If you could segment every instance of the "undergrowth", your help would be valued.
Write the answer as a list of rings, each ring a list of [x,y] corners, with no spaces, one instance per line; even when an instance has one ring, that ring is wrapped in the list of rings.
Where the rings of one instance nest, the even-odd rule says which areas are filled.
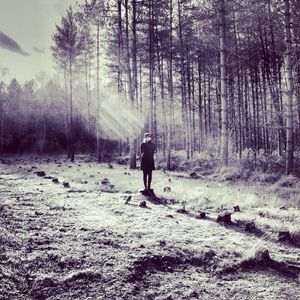
[[[185,153],[177,152],[172,155],[170,171],[184,172],[188,173],[191,177],[198,178],[204,178],[209,180],[226,181],[230,181],[234,182],[239,181],[266,184],[268,185],[277,183],[281,187],[300,187],[300,153],[295,153],[294,166],[294,174],[289,176],[285,175],[285,163],[284,158],[275,153],[267,155],[260,153],[256,155],[250,150],[245,150],[243,153],[241,158],[231,158],[228,166],[222,166],[221,162],[219,157],[206,152],[196,153],[192,158],[186,159]],[[167,170],[166,159],[161,153],[156,160],[157,169]]]

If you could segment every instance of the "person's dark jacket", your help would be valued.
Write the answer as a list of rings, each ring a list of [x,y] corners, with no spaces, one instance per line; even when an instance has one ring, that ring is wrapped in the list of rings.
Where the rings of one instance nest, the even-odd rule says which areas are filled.
[[[154,157],[154,155],[156,151],[156,145],[151,141],[147,141],[149,142],[145,142],[141,143],[141,155],[142,153],[141,160],[141,169],[144,170],[148,171],[155,170]]]

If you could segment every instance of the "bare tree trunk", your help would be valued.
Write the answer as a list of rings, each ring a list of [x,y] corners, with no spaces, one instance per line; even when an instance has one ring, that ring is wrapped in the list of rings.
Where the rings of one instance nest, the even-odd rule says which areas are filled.
[[[258,68],[255,68],[255,82],[256,106],[256,113],[257,121],[256,119],[257,129],[257,145],[256,150],[258,154],[259,152],[259,151],[261,148],[261,133],[260,118],[260,114],[261,110],[260,105],[260,96],[259,92],[260,80],[259,72]]]
[[[219,2],[220,26],[219,31],[220,29],[220,57],[221,79],[221,98],[222,120],[221,145],[221,160],[223,165],[228,165],[228,142],[229,138],[228,123],[228,102],[227,98],[226,77],[226,34],[225,11],[225,0],[220,0]]]
[[[67,67],[65,67],[64,70],[64,75],[65,93],[65,125],[66,143],[66,148],[67,156],[70,157],[70,141],[69,124],[69,100],[68,95],[67,78]]]
[[[74,147],[74,135],[73,116],[73,71],[72,58],[70,53],[69,69],[70,79],[69,77],[70,91],[70,152],[71,158],[70,156],[71,162],[74,162],[75,158]]]
[[[1,98],[2,97],[1,92],[1,85],[0,87],[0,153],[2,154],[4,151],[4,115],[3,104],[3,100]]]
[[[298,65],[297,78],[297,83],[298,81],[297,90],[297,104],[298,120],[298,135],[297,133],[298,140],[297,138],[298,142],[298,146],[300,142],[300,68]]]
[[[162,144],[163,156],[165,160],[166,157],[166,140],[167,122],[166,117],[165,96],[165,90],[164,69],[164,62],[163,57],[160,52],[159,40],[157,37],[157,62],[159,78],[160,89],[161,107],[162,130],[163,141]],[[156,33],[157,31],[157,26],[156,28]]]
[[[201,67],[200,54],[198,54],[198,118],[199,136],[199,140],[198,147],[199,153],[203,148],[203,124],[202,101],[202,80]]]
[[[143,92],[142,94],[143,88],[143,83],[142,78],[143,80],[142,71],[142,63],[140,58],[139,63],[139,92],[140,90],[139,95],[139,106],[140,114],[144,113],[143,112]]]
[[[138,86],[138,81],[137,52],[137,28],[136,30],[137,24],[137,2],[136,0],[132,0],[132,59],[133,79],[133,92],[135,97],[134,97],[135,103],[133,101],[133,105],[135,105],[137,109],[138,107],[137,108],[138,101],[138,91],[139,93]]]
[[[90,144],[91,138],[91,134],[90,109],[90,94],[89,75],[89,70],[87,54],[85,52],[85,58],[84,62],[85,66],[85,84],[86,92],[87,110],[87,123],[88,143],[88,147],[90,155],[90,157],[92,153],[91,142]]]
[[[129,37],[129,13],[128,0],[125,0],[124,7],[125,5],[125,31],[126,41],[125,39],[126,45],[126,69],[128,85],[128,92],[130,104],[133,109],[134,107],[135,99],[135,93],[134,86],[135,78],[132,79],[131,68],[130,50]],[[130,157],[129,166],[132,170],[136,168],[136,148],[134,136],[133,137],[134,133],[130,133],[129,143]],[[132,29],[133,39],[136,39],[136,15],[134,15],[133,18],[132,23],[133,27]],[[133,8],[134,14],[136,9],[135,5],[136,5],[135,1],[132,1]],[[136,51],[136,41],[133,41],[133,51]],[[133,53],[133,56],[136,56],[136,53]],[[134,69],[137,66],[133,66]],[[131,128],[134,130],[135,132],[135,128]],[[133,73],[136,74],[136,72]]]
[[[41,147],[41,153],[43,154],[45,149],[43,148],[45,148],[46,138],[46,131],[47,133],[46,127],[46,123],[45,116],[43,116],[42,121],[42,132]]]
[[[287,71],[287,95],[288,97],[287,112],[286,145],[286,173],[289,174],[293,172],[293,151],[294,153],[293,144],[293,88],[294,90],[293,83],[293,75],[291,53],[292,49],[291,30],[290,9],[290,5],[289,0],[284,0],[285,24],[285,31],[286,47],[285,60]]]
[[[132,19],[132,51],[133,75],[132,82],[130,83],[131,89],[131,93],[130,91],[131,100],[130,98],[132,108],[133,110],[135,106],[138,98],[137,69],[137,43],[136,22],[137,22],[136,17],[136,0],[132,0],[132,10],[133,14]],[[136,169],[136,140],[134,135],[137,128],[134,128],[134,132],[130,138],[130,169]],[[130,65],[130,60],[129,53],[128,54],[128,62]]]
[[[187,79],[187,108],[186,106],[187,112],[187,119],[188,137],[188,141],[187,150],[189,154],[190,158],[191,157],[193,156],[192,145],[192,118],[191,99],[192,95],[191,86],[191,80],[190,61],[190,57],[189,50],[187,50],[187,57],[186,61],[187,61],[186,67]]]
[[[123,46],[122,41],[122,0],[118,0],[117,4],[118,14],[118,100],[121,105],[122,81],[121,83],[122,78],[122,71],[121,58]],[[119,154],[121,157],[122,153],[122,145],[123,143],[121,137],[119,140]],[[120,122],[119,127],[120,134],[122,134],[122,125]],[[121,115],[122,113],[120,109],[119,112],[119,116],[121,120]]]
[[[255,88],[254,77],[252,73],[254,72],[253,69],[253,67],[251,67],[250,70],[251,88],[252,96],[252,102],[253,120],[253,125],[251,133],[251,146],[254,153],[254,156],[256,160],[257,150],[256,152],[257,142],[257,126],[256,107],[256,99]]]
[[[192,92],[191,90],[192,96],[192,152],[195,152],[196,150],[196,129],[195,122],[196,124],[195,117],[195,81],[194,70],[194,66],[192,62],[191,71],[191,86]]]
[[[185,62],[184,47],[182,29],[182,18],[181,1],[183,0],[179,0],[177,1],[178,5],[178,25],[179,29],[180,49],[180,64],[181,86],[182,108],[182,128],[184,136],[184,144],[186,152],[186,158],[189,159],[190,157],[190,153],[189,149],[190,149],[189,141],[190,143],[189,134],[188,112],[188,111],[186,87],[186,81]]]
[[[169,73],[168,90],[170,106],[170,110],[168,116],[169,116],[168,121],[167,142],[167,169],[170,170],[171,168],[171,158],[172,136],[172,131],[173,101],[174,103],[173,98],[174,98],[173,93],[173,0],[170,0],[169,19],[170,17],[169,24],[169,59],[168,63]]]
[[[207,117],[207,76],[207,72],[206,68],[204,68],[203,77],[203,113],[204,131],[204,148],[207,148],[208,140],[208,134]]]
[[[273,99],[274,107],[276,115],[278,128],[277,133],[278,131],[278,149],[279,155],[281,155],[283,151],[282,147],[284,138],[284,134],[283,121],[282,112],[280,102],[279,80],[278,78],[280,73],[279,64],[277,61],[277,55],[275,50],[275,46],[274,27],[272,21],[271,0],[269,0],[268,3],[268,12],[270,20],[270,22],[271,48],[270,46],[271,52],[270,54],[272,63],[272,69],[273,67],[272,73],[269,79],[270,80],[269,87],[270,85],[271,94]]]
[[[155,127],[154,122],[155,124],[154,115],[154,108],[155,110],[154,103],[154,49],[153,40],[154,42],[153,31],[153,0],[149,0],[149,14],[148,12],[149,22],[148,28],[149,34],[149,85],[150,105],[149,118],[150,122],[149,126],[150,132],[154,133],[155,129]]]
[[[96,48],[97,66],[96,73],[96,99],[97,103],[96,116],[96,153],[97,161],[101,163],[101,150],[100,131],[100,80],[99,76],[100,66],[100,25],[98,22],[97,25],[96,46]]]
[[[211,116],[212,112],[211,103],[211,75],[209,71],[208,76],[208,88],[207,97],[208,113],[207,115],[208,119],[208,136],[211,137],[212,133],[212,125]]]
[[[239,159],[243,158],[242,157],[242,153],[244,145],[243,140],[242,123],[243,103],[243,99],[241,79],[241,61],[239,53],[239,37],[237,31],[236,24],[235,15],[233,12],[234,23],[233,23],[235,42],[235,51],[237,58],[238,61],[237,66],[237,81],[238,107],[238,139],[237,137],[238,143],[238,149]]]

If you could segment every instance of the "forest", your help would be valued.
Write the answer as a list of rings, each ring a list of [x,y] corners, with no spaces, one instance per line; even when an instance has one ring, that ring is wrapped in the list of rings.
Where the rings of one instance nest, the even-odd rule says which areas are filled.
[[[190,0],[174,1],[91,1],[68,9],[53,33],[52,55],[57,67],[57,76],[50,78],[44,73],[21,85],[14,78],[8,85],[1,81],[0,98],[1,133],[0,142],[0,153],[15,153],[32,152],[37,153],[66,152],[73,161],[75,153],[89,153],[101,162],[107,153],[130,156],[130,167],[135,168],[139,145],[144,132],[151,132],[168,169],[172,169],[172,159],[179,151],[188,160],[201,151],[217,158],[222,165],[228,165],[230,160],[247,159],[255,162],[257,158],[274,156],[282,159],[282,166],[288,174],[294,172],[294,158],[299,148],[300,122],[299,9],[300,1],[194,1]]]
[[[6,81],[8,69],[0,65],[0,299],[122,299],[126,300],[255,299],[300,299],[300,197],[300,0],[58,0],[49,0],[39,7],[47,12],[49,2],[57,9],[67,3],[52,31],[49,54],[55,72],[43,71],[23,82],[17,76]],[[0,31],[0,51],[12,50],[24,56],[30,55]],[[39,13],[36,0],[28,0]],[[41,17],[39,26],[47,24]],[[41,48],[35,48],[41,53],[48,53]],[[3,46],[3,39],[11,46]]]

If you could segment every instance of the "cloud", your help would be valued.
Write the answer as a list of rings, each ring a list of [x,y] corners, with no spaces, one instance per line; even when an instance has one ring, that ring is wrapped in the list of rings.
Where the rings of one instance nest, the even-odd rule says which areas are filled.
[[[1,31],[0,32],[0,47],[7,50],[18,53],[19,54],[23,56],[29,56],[29,54],[23,50],[22,49],[18,43],[14,40],[5,34]]]
[[[44,49],[40,48],[39,48],[35,46],[33,47],[33,51],[41,54],[45,53],[45,49],[43,48]]]

